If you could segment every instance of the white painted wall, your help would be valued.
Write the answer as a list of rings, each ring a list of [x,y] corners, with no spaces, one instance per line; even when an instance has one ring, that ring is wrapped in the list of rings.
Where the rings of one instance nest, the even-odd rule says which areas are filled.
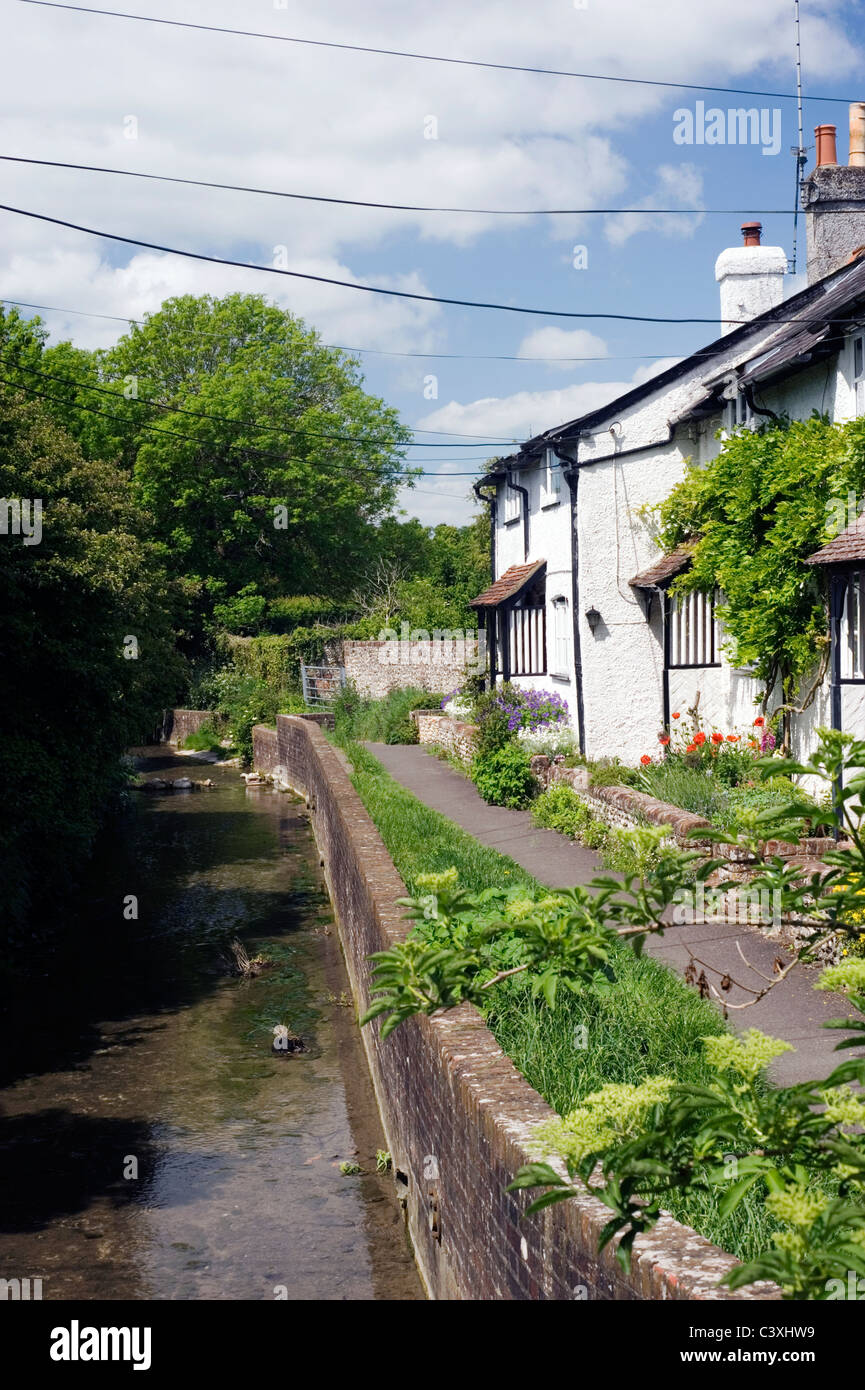
[[[717,455],[722,416],[676,426],[675,422],[706,395],[706,384],[755,356],[767,334],[763,329],[749,341],[694,367],[684,377],[622,410],[612,403],[607,421],[593,427],[593,437],[581,443],[578,517],[580,618],[587,756],[617,756],[633,764],[644,752],[655,756],[662,719],[663,648],[657,599],[650,623],[629,580],[657,559],[660,553],[640,510],[663,500],[682,477],[688,457],[704,463]],[[512,565],[543,558],[547,561],[548,641],[552,632],[551,600],[559,591],[571,600],[570,497],[564,481],[558,507],[540,508],[541,466],[521,472],[518,481],[529,489],[529,551],[524,557],[522,521],[504,525],[504,487],[499,487],[496,576]],[[754,723],[758,685],[747,673],[734,669],[724,657],[720,668],[670,672],[671,711],[692,706],[698,690],[704,727],[742,733]],[[842,422],[856,414],[851,340],[833,361],[795,374],[779,385],[755,395],[756,404],[794,418],[808,418],[815,408]],[[830,721],[827,679],[809,709],[796,719],[794,753],[804,756],[813,742],[815,728]],[[865,738],[865,688],[846,687],[842,706],[844,727]],[[561,689],[576,725],[575,673],[572,666],[568,684],[523,677],[517,684]],[[593,606],[603,618],[593,636],[583,615]]]

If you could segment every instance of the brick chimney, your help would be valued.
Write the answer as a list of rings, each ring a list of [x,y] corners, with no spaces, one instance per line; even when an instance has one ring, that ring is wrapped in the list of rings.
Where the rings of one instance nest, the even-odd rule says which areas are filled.
[[[766,246],[761,245],[762,225],[758,222],[749,222],[742,225],[744,245],[723,251],[716,261],[715,276],[720,286],[721,312],[721,332],[726,333],[779,304],[783,297],[783,279],[787,269],[787,256],[782,247]]]
[[[806,211],[808,278],[809,285],[823,278],[849,262],[854,253],[865,245],[865,103],[859,102],[850,106],[850,144],[849,162],[846,166],[837,162],[835,126],[827,125],[816,126],[817,164],[802,186],[802,203]]]

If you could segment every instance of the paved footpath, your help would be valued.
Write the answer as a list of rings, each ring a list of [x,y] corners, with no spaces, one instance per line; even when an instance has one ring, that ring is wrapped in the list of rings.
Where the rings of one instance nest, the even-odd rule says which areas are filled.
[[[539,881],[554,889],[584,884],[604,869],[598,855],[554,831],[535,827],[529,812],[489,806],[481,799],[470,780],[418,745],[389,745],[371,743],[366,746],[392,776],[426,805],[450,818],[482,843],[510,857]],[[789,1084],[826,1074],[854,1053],[833,1051],[843,1034],[820,1027],[825,1020],[848,1015],[846,1000],[812,989],[818,970],[804,967],[794,971],[759,1002],[745,1010],[732,1010],[729,1016],[734,1028],[754,1027],[790,1042],[796,1050],[776,1060],[770,1074],[779,1084]],[[689,951],[702,962],[755,990],[765,982],[742,962],[737,943],[756,970],[770,976],[775,957],[790,958],[758,930],[725,922],[668,927],[663,937],[648,938],[647,953],[683,972],[690,958]],[[728,997],[733,1005],[750,997],[734,984]],[[717,985],[720,976],[707,970],[708,979]]]

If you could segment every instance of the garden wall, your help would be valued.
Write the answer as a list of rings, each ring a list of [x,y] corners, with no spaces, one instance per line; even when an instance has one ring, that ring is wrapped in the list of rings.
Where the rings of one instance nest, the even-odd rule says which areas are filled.
[[[477,726],[431,711],[416,710],[410,714],[418,727],[418,743],[435,745],[444,749],[460,760],[467,764],[472,761],[477,733]]]
[[[369,698],[381,698],[393,690],[412,687],[432,692],[450,693],[464,682],[466,667],[476,670],[478,657],[477,640],[472,637],[447,640],[400,640],[395,637],[391,640],[373,641],[345,640],[343,644],[343,661],[346,677],[355,683],[360,693]]]
[[[630,1276],[623,1273],[609,1248],[598,1255],[597,1240],[610,1211],[588,1194],[548,1209],[540,1216],[521,1223],[528,1196],[504,1191],[509,1179],[530,1156],[533,1128],[553,1113],[506,1057],[474,1008],[463,1006],[437,1018],[413,1018],[382,1043],[378,1021],[362,1031],[395,1174],[419,1268],[432,1298],[464,1300],[571,1300],[752,1299],[778,1296],[772,1285],[737,1295],[717,1288],[717,1280],[735,1261],[692,1231],[665,1217],[649,1236],[637,1239]],[[276,730],[259,726],[254,729],[255,766],[265,773],[277,769],[288,784],[306,797],[335,912],[358,1013],[365,1011],[370,997],[370,954],[404,939],[408,927],[397,902],[407,891],[349,776],[344,757],[314,725],[289,716],[279,716]]]
[[[181,746],[188,736],[197,732],[203,726],[208,723],[218,724],[220,718],[213,711],[205,710],[193,710],[176,708],[166,712],[163,728],[163,740]]]

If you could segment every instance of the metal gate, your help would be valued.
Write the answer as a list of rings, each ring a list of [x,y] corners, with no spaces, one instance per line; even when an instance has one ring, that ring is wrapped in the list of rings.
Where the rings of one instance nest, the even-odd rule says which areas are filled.
[[[335,700],[345,685],[345,669],[341,666],[309,665],[302,663],[301,668],[303,695],[305,703],[309,706],[327,706]]]

